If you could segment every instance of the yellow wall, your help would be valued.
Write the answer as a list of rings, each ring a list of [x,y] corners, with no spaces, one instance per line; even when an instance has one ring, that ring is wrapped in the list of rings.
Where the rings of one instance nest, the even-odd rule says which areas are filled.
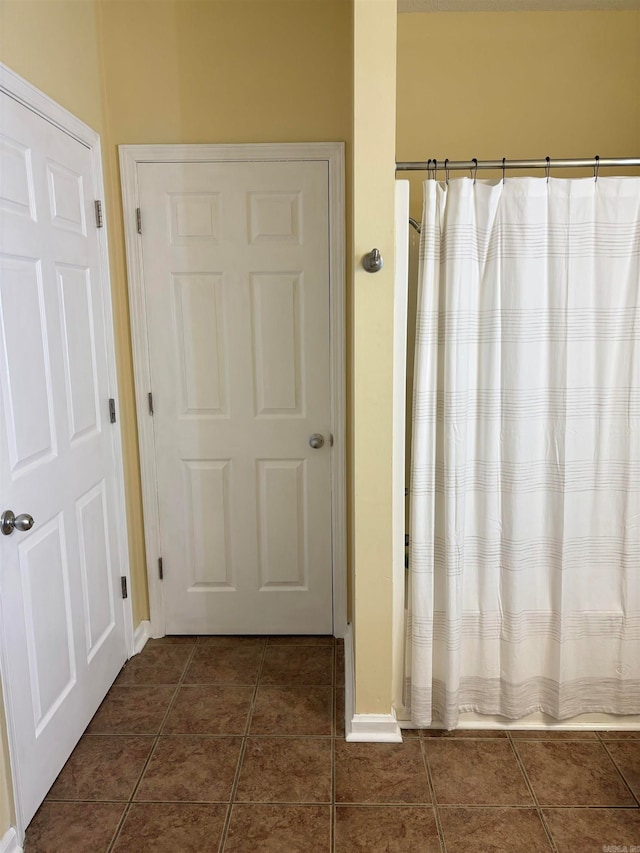
[[[411,13],[398,15],[397,116],[397,160],[426,160],[430,157],[457,159],[483,159],[557,157],[638,156],[640,152],[640,12],[519,12],[515,13]],[[421,216],[421,191],[419,185],[427,176],[422,173],[411,178],[411,215]]]
[[[0,0],[0,60],[76,115],[99,133],[103,132],[103,111],[101,77],[98,49],[96,8],[94,0]]]
[[[387,714],[391,711],[392,653],[392,428],[395,133],[392,119],[395,109],[396,0],[354,0],[354,104],[353,234],[354,258],[353,293],[353,394],[351,410],[353,437],[354,502],[353,549],[355,688],[355,709],[358,714]],[[374,247],[379,248],[385,262],[382,270],[374,274],[364,271],[359,260]]]

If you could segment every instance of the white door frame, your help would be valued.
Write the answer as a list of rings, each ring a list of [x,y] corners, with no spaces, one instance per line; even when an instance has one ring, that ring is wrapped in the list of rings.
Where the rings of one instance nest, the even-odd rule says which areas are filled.
[[[281,144],[195,145],[119,145],[128,280],[140,455],[147,568],[152,637],[165,635],[165,619],[162,588],[158,575],[158,561],[160,554],[157,485],[153,425],[148,406],[148,394],[151,389],[148,338],[146,319],[142,251],[137,226],[136,209],[140,207],[137,169],[138,163],[190,162],[327,161],[329,172],[329,222],[331,429],[334,440],[331,459],[332,497],[333,623],[335,636],[344,637],[347,622],[346,561],[346,442],[345,274],[344,143],[285,143]]]
[[[97,230],[100,269],[103,283],[103,301],[106,335],[107,363],[109,395],[116,400],[116,410],[119,414],[111,293],[106,220],[104,213],[104,188],[100,136],[91,128],[44,93],[36,88],[5,65],[0,62],[0,91],[12,98],[66,133],[88,148],[91,153],[94,198],[103,201],[103,227]],[[20,786],[16,783],[20,776],[20,768],[17,761],[16,737],[12,718],[11,685],[6,676],[8,671],[7,639],[4,633],[4,619],[0,631],[0,671],[6,719],[18,841],[22,844],[25,828],[19,796]],[[127,519],[124,488],[122,447],[120,425],[110,430],[116,469],[115,487],[118,557],[121,574],[127,578],[127,587],[131,591],[127,528]],[[134,629],[131,596],[122,601],[124,617],[124,632],[127,657],[134,655]]]

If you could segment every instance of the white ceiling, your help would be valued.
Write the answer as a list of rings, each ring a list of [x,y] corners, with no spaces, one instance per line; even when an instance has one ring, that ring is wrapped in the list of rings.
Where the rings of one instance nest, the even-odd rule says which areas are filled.
[[[398,0],[398,12],[435,12],[458,11],[462,12],[475,11],[563,11],[614,10],[640,10],[640,0]]]

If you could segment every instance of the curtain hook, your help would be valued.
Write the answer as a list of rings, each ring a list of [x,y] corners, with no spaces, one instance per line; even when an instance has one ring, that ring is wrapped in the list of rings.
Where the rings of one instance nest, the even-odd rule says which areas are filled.
[[[594,180],[596,183],[598,179],[599,165],[600,158],[599,155],[595,155],[594,174]]]
[[[449,171],[448,162],[450,161],[446,157],[444,166],[445,170],[445,176],[446,184],[448,187],[449,183]]]
[[[431,177],[431,158],[429,158],[427,162],[427,179],[429,180]]]
[[[547,156],[546,159],[546,167],[545,171],[546,175],[546,180],[547,184],[549,183],[550,175],[551,161],[549,156]]]
[[[502,159],[502,181],[503,185],[505,184],[506,174],[505,176],[506,168],[506,159],[504,156]]]
[[[434,180],[437,181],[437,177],[438,163],[437,158],[435,158],[433,159],[434,167]]]
[[[477,158],[472,158],[472,162],[474,163],[474,168],[472,172],[473,182],[474,186],[476,184],[477,176],[478,165],[478,161]]]

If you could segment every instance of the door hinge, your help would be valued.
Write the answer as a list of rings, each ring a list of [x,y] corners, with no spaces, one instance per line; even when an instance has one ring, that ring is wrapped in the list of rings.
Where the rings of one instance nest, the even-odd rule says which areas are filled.
[[[142,230],[141,209],[137,207],[136,212],[136,222],[137,232],[138,234],[142,234]]]
[[[148,392],[148,403],[149,413],[152,417],[154,413],[153,401],[152,392]]]
[[[127,582],[127,579],[124,575],[121,578],[121,590],[123,600],[128,598]]]
[[[103,221],[102,204],[101,200],[95,200],[95,208],[96,228],[103,228]]]
[[[159,579],[163,581],[163,559],[161,556],[158,560]]]
[[[116,413],[115,398],[109,398],[109,413],[110,423],[116,423]]]

